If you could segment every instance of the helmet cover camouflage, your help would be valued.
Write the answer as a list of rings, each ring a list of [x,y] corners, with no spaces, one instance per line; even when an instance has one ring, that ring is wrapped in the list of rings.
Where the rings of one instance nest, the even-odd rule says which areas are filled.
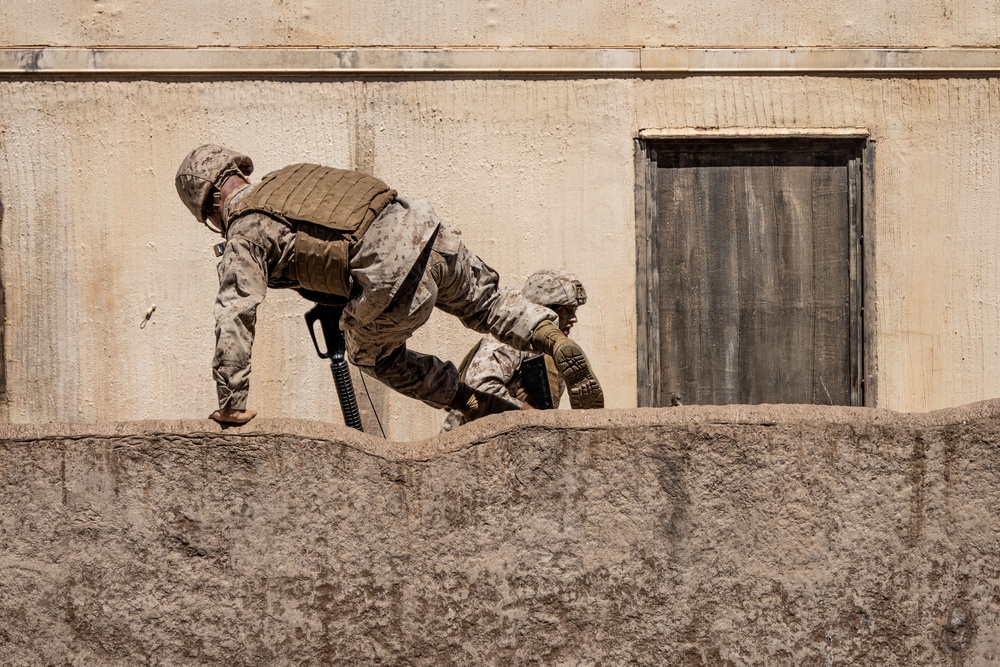
[[[207,204],[214,190],[220,187],[229,176],[238,173],[247,177],[253,172],[253,162],[249,157],[218,145],[206,144],[191,151],[182,161],[175,178],[175,185],[180,198],[191,212],[199,221],[204,223]]]
[[[578,307],[586,304],[587,298],[585,289],[577,276],[567,271],[555,269],[545,269],[532,274],[527,280],[522,290],[522,295],[531,302],[545,306],[563,306]]]

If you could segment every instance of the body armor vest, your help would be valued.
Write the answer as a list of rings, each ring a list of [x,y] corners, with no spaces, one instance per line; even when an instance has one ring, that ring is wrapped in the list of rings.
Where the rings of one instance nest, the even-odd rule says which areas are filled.
[[[238,217],[251,212],[261,212],[280,220],[295,230],[296,244],[290,270],[303,289],[347,298],[351,290],[349,263],[351,250],[381,211],[395,198],[396,192],[379,179],[360,172],[333,168],[312,164],[294,164],[268,174],[235,205],[229,215],[230,223]]]

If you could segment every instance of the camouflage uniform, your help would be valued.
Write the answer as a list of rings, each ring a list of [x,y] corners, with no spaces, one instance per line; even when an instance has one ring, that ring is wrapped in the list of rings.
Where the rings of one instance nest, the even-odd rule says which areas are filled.
[[[499,275],[466,248],[458,232],[439,218],[428,201],[398,197],[381,212],[352,251],[349,265],[355,286],[340,322],[346,338],[348,359],[358,367],[403,394],[439,408],[447,406],[456,393],[460,376],[454,364],[406,348],[406,340],[428,320],[434,306],[458,317],[466,326],[482,333],[491,332],[512,346],[528,350],[533,329],[543,320],[556,320],[555,312],[530,302],[514,290],[498,288]],[[257,308],[268,288],[294,288],[299,286],[287,269],[294,250],[295,234],[286,224],[262,213],[251,213],[238,218],[228,226],[224,253],[218,267],[220,287],[215,306],[217,344],[213,365],[220,407],[242,410],[246,407]],[[249,191],[246,185],[227,202],[229,208]]]
[[[494,336],[488,335],[478,343],[468,364],[461,372],[461,379],[471,386],[482,391],[502,397],[520,407],[527,403],[533,407],[532,400],[522,383],[521,366],[524,360],[537,354],[537,352],[518,350],[497,340]],[[549,369],[550,383],[553,404],[557,407],[566,387],[565,383],[555,370],[551,357],[546,356],[546,365]],[[458,426],[467,423],[464,415],[457,410],[450,410],[441,431],[449,431]]]
[[[461,379],[472,387],[503,398],[521,407],[525,402],[534,407],[530,396],[522,384],[521,363],[538,352],[519,350],[505,344],[491,334],[482,339],[470,352],[461,367]],[[586,294],[580,281],[571,273],[559,270],[542,270],[530,276],[522,291],[522,296],[539,305],[552,306],[563,305],[577,307],[586,303]],[[553,404],[557,407],[567,386],[559,375],[552,358],[546,355],[546,360]],[[457,410],[450,410],[441,431],[448,431],[467,422],[465,416]]]

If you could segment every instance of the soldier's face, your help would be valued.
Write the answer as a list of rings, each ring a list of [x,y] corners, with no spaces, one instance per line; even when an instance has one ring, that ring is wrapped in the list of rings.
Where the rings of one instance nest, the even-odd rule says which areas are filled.
[[[576,311],[576,307],[568,306],[557,306],[553,309],[559,317],[558,325],[563,334],[568,336],[571,329],[577,321]]]

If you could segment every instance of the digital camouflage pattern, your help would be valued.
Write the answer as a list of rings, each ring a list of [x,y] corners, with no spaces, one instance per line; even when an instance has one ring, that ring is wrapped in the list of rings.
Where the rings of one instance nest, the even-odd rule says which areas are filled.
[[[531,275],[527,280],[521,294],[531,302],[549,307],[560,306],[581,307],[587,302],[587,295],[582,283],[576,275],[568,271],[557,269],[543,269]]]
[[[523,360],[538,353],[533,351],[522,351],[501,342],[491,335],[486,335],[478,344],[472,357],[461,374],[461,379],[471,386],[482,391],[499,396],[521,407],[526,403],[535,407],[523,384],[520,368]],[[550,358],[546,358],[547,367],[551,365],[553,372],[549,373],[550,387],[554,406],[558,406],[561,397],[566,389],[565,383],[555,370]],[[457,410],[450,410],[441,431],[448,431],[467,422],[465,417]]]
[[[294,250],[295,233],[290,227],[266,215],[253,213],[238,218],[228,229],[225,249],[218,265],[219,288],[214,309],[216,322],[216,346],[213,362],[213,377],[216,383],[220,409],[229,408],[240,410],[246,409],[251,363],[251,350],[255,334],[257,306],[263,301],[267,288],[298,287],[289,270]],[[251,186],[246,186],[231,197],[230,204],[237,202]]]
[[[465,246],[458,231],[440,220],[427,200],[396,199],[364,235],[357,253],[351,260],[352,275],[362,292],[346,308],[341,321],[347,345],[348,358],[363,371],[381,380],[399,392],[435,407],[445,407],[454,395],[459,379],[458,369],[452,363],[407,349],[405,341],[429,319],[434,306],[459,318],[466,327],[484,333],[490,332],[515,347],[529,349],[532,331],[543,320],[555,320],[557,316],[553,311],[527,301],[516,289],[499,289],[499,275]],[[411,269],[394,271],[392,258],[402,255],[408,247],[418,256]],[[410,219],[430,225],[431,237],[425,242],[417,231],[423,227]]]
[[[460,233],[439,219],[429,202],[398,197],[374,221],[352,253],[350,265],[355,287],[341,320],[349,361],[399,392],[435,407],[445,407],[456,393],[459,373],[453,364],[406,348],[406,340],[428,319],[435,306],[460,318],[466,326],[485,333],[490,331],[515,346],[528,348],[532,330],[544,319],[555,320],[553,311],[529,302],[518,291],[498,289],[498,275],[462,244]],[[289,269],[295,246],[295,233],[289,226],[261,212],[241,216],[229,224],[225,249],[218,267],[220,287],[216,302],[216,349],[213,366],[220,408],[246,409],[257,308],[269,288],[295,288],[299,286]],[[250,187],[244,185],[227,203],[227,214]]]
[[[501,397],[516,404],[520,407],[526,402],[531,404],[530,398],[523,385],[520,369],[523,361],[538,352],[517,350],[489,335],[482,339],[473,350],[468,362],[461,371],[461,379],[472,387]],[[548,307],[562,306],[579,307],[586,303],[586,292],[579,278],[573,273],[558,269],[543,269],[531,275],[522,289],[522,295],[531,302]],[[546,365],[550,370],[549,375],[553,404],[557,406],[562,395],[566,389],[566,384],[555,369],[553,358],[546,356]],[[458,410],[450,410],[441,430],[448,431],[467,422]]]
[[[179,197],[192,214],[201,222],[205,222],[204,212],[209,199],[214,189],[219,188],[230,175],[240,173],[244,176],[249,176],[254,169],[252,160],[247,156],[218,145],[206,144],[191,151],[183,160],[175,176],[175,184]]]

